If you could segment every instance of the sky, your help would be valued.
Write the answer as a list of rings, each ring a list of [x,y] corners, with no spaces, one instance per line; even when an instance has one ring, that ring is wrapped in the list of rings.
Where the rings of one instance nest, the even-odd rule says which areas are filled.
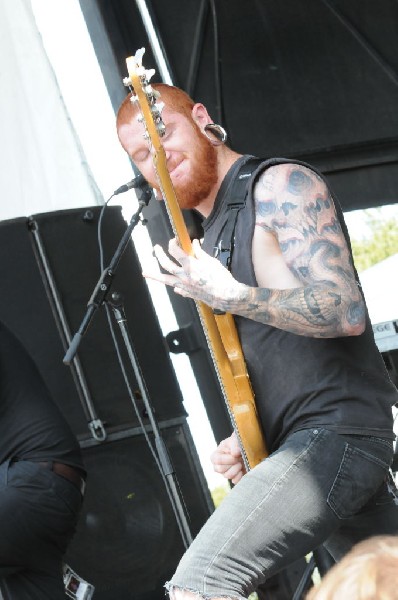
[[[31,0],[38,28],[41,33],[46,51],[51,62],[63,97],[75,129],[79,137],[95,180],[106,201],[114,190],[132,178],[133,174],[130,163],[118,142],[115,129],[115,116],[80,8],[78,0]],[[183,393],[185,406],[190,416],[188,420],[210,489],[223,483],[223,479],[212,472],[208,457],[215,444],[213,436],[188,359],[185,355],[171,355]],[[164,335],[178,327],[166,293],[160,284],[149,282],[149,286]],[[153,264],[152,250],[149,239],[144,228],[139,226],[135,229],[133,237],[143,266],[149,261]],[[345,215],[351,236],[358,238],[368,235],[365,216],[361,211],[354,211]],[[118,196],[115,203],[123,205],[125,217],[128,221],[137,207],[134,191],[132,190],[122,196]],[[398,215],[398,205],[380,210],[383,216]]]

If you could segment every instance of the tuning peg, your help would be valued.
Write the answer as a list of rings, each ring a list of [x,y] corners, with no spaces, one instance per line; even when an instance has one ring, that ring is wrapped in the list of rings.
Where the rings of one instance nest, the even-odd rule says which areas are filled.
[[[134,104],[137,104],[139,100],[138,99],[137,95],[136,94],[132,94],[130,98],[130,102]]]
[[[156,128],[160,137],[162,137],[164,136],[166,131],[166,127],[163,121],[160,118],[160,120],[156,122]]]
[[[155,73],[156,72],[155,69],[149,69],[145,71],[146,78],[148,82],[149,82]]]
[[[137,65],[138,66],[142,66],[142,59],[145,52],[145,48],[142,47],[142,48],[136,51],[134,58]]]
[[[145,90],[144,90],[146,95],[152,99],[150,100],[155,100],[160,97],[160,93],[156,90],[149,84],[145,86]]]
[[[123,80],[123,83],[125,87],[131,87],[132,83],[130,78],[129,77],[125,77]]]
[[[160,121],[161,119],[161,110],[160,112],[156,104],[150,107],[151,111],[153,117],[155,121],[158,120]]]
[[[159,115],[161,115],[165,105],[166,104],[162,101],[155,103],[154,108],[158,111]]]

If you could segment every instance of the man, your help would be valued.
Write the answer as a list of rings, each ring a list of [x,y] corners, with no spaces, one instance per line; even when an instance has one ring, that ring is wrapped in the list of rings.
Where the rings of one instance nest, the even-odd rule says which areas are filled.
[[[62,600],[66,598],[63,582],[62,558],[74,532],[82,500],[85,474],[80,454],[79,446],[68,425],[53,401],[33,361],[16,337],[0,321],[0,566],[0,587],[4,600]]]
[[[223,144],[222,130],[213,124],[206,108],[175,88],[159,85],[166,133],[163,142],[171,179],[182,208],[193,208],[203,215],[204,244],[194,241],[194,256],[188,256],[173,239],[168,248],[173,261],[158,247],[155,254],[168,275],[147,275],[173,287],[176,293],[205,302],[212,307],[234,314],[270,456],[246,475],[235,436],[223,441],[211,458],[216,470],[237,484],[203,528],[182,559],[176,573],[167,586],[174,600],[201,598],[246,598],[259,584],[323,543],[337,561],[358,541],[373,534],[398,533],[398,511],[394,489],[388,475],[393,453],[392,406],[398,399],[376,347],[363,296],[356,278],[342,213],[321,175],[302,163],[278,159],[263,162],[250,177],[247,200],[237,216],[229,271],[215,258],[229,213],[228,199],[234,196],[238,178],[246,177],[250,156],[241,156]],[[146,179],[158,190],[150,153],[134,106],[127,97],[119,109],[117,125],[120,142]]]

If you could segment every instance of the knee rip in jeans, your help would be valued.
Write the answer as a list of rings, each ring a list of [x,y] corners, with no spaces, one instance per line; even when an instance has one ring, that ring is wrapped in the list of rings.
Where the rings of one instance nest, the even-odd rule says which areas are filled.
[[[195,590],[187,589],[182,588],[168,584],[165,585],[165,586],[169,594],[170,600],[219,600],[245,600],[241,597],[225,595],[221,595],[215,596],[203,594]]]

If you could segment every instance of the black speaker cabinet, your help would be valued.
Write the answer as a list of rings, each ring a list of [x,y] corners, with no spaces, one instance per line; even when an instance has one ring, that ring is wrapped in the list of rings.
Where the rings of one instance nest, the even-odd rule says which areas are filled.
[[[41,214],[0,223],[1,277],[0,318],[22,342],[36,363],[53,396],[80,441],[88,474],[87,491],[78,530],[66,558],[72,569],[95,586],[94,600],[159,600],[164,597],[163,585],[173,572],[185,548],[165,482],[147,442],[142,425],[153,443],[150,422],[140,389],[111,310],[109,320],[104,307],[99,308],[80,344],[76,359],[70,367],[63,364],[63,358],[71,336],[79,327],[100,274],[97,228],[101,207],[90,207]],[[211,512],[212,503],[190,434],[180,391],[147,287],[143,280],[134,245],[130,242],[119,264],[111,288],[123,297],[129,333],[156,422],[167,447],[185,503],[189,526],[194,536]],[[102,221],[104,263],[107,267],[127,226],[119,207],[108,207]],[[139,418],[133,408],[133,403],[121,370],[109,324],[111,320]]]
[[[76,535],[65,559],[78,573],[96,587],[94,600],[162,600],[165,596],[164,584],[174,572],[178,560],[184,551],[184,547],[173,509],[163,481],[154,465],[154,461],[142,435],[122,437],[99,446],[87,447],[84,452],[85,461],[89,474],[89,481],[82,514]],[[166,427],[162,433],[170,454],[189,515],[189,526],[193,534],[198,533],[208,510],[200,492],[201,484],[200,478],[196,475],[196,458],[186,425]]]
[[[74,370],[63,365],[62,360],[67,345],[62,327],[64,318],[71,334],[77,331],[85,313],[86,305],[101,274],[96,230],[101,207],[75,209],[37,215],[28,220],[20,219],[0,223],[0,244],[2,251],[0,271],[3,293],[0,299],[0,317],[25,345],[36,362],[57,403],[68,408],[66,416],[78,436],[85,436],[88,432],[89,414],[84,409],[86,402],[76,402],[77,389],[82,395],[82,385]],[[159,421],[185,416],[181,395],[146,285],[142,278],[140,265],[132,242],[123,256],[117,269],[111,289],[123,295],[130,334]],[[80,345],[78,353],[82,374],[88,389],[83,391],[92,398],[94,409],[109,431],[138,424],[126,392],[105,311],[103,306],[95,315]],[[108,265],[126,227],[119,207],[109,207],[103,219],[104,265]],[[137,391],[135,379],[131,375],[131,386]],[[121,336],[117,337],[122,348]]]

